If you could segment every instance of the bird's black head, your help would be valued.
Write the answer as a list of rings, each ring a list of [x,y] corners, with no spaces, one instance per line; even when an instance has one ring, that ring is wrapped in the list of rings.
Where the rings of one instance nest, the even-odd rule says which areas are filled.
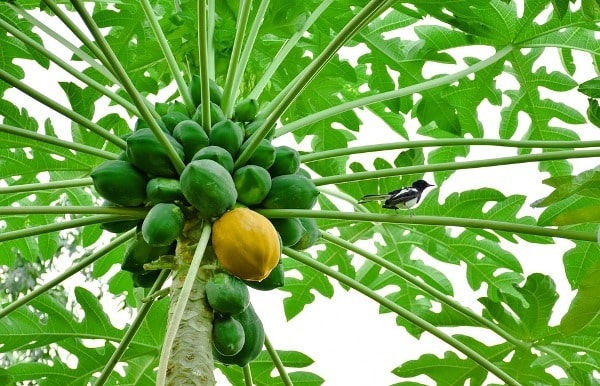
[[[414,182],[413,181],[412,187],[419,190],[420,191],[422,191],[429,187],[433,186],[435,185],[430,184],[427,182],[423,180],[418,180]]]

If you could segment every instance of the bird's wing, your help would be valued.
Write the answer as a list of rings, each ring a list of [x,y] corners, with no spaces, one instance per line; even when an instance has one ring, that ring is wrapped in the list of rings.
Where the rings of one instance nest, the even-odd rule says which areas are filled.
[[[385,202],[385,207],[394,207],[400,204],[401,205],[412,200],[418,200],[414,202],[418,202],[419,195],[419,191],[415,189],[411,188],[403,188],[389,193],[389,198]]]

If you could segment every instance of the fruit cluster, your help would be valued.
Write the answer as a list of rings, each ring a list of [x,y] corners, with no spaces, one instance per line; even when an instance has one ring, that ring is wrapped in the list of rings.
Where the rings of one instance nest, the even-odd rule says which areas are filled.
[[[320,235],[315,219],[286,218],[269,220],[254,210],[258,208],[277,209],[311,209],[316,202],[319,193],[309,175],[301,169],[298,151],[288,146],[274,146],[271,142],[273,130],[262,140],[244,165],[234,169],[235,161],[248,145],[252,136],[265,122],[256,119],[259,107],[257,100],[245,99],[235,105],[233,117],[227,118],[220,107],[222,91],[214,81],[210,81],[210,102],[211,128],[203,128],[199,77],[194,77],[188,88],[197,110],[190,115],[182,103],[157,104],[156,110],[162,118],[157,123],[174,151],[169,154],[159,139],[143,120],[138,120],[132,133],[126,136],[126,148],[116,160],[108,160],[96,167],[91,174],[95,189],[105,200],[103,205],[121,207],[150,207],[144,220],[115,221],[102,224],[104,229],[118,233],[137,227],[137,235],[127,246],[121,269],[130,272],[136,286],[150,287],[158,275],[158,271],[144,271],[144,265],[173,252],[186,223],[192,216],[212,222],[211,246],[220,264],[218,271],[226,271],[228,276],[239,281],[247,293],[246,285],[261,290],[273,289],[284,285],[284,271],[281,259],[281,247],[286,246],[301,250],[312,246]],[[247,320],[255,329],[261,322],[247,303],[245,308],[234,313],[215,309],[215,342],[222,342],[219,331],[240,332],[240,322],[248,343],[249,336],[258,341],[261,335],[257,330],[250,331],[243,321]],[[216,349],[224,363],[241,363],[246,360],[232,359],[232,351],[218,345]],[[185,166],[180,175],[171,160],[175,153]],[[253,359],[256,353],[244,349],[240,357]]]

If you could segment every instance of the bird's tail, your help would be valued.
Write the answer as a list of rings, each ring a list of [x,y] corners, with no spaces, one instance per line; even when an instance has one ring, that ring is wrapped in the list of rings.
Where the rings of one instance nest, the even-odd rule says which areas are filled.
[[[360,204],[373,201],[384,201],[388,199],[389,197],[389,195],[385,194],[383,195],[367,195],[362,197],[357,203]]]

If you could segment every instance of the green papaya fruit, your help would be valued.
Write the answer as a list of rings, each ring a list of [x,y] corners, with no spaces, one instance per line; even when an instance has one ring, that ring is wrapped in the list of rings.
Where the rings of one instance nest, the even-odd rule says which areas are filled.
[[[173,133],[173,131],[176,125],[181,122],[185,120],[189,120],[190,119],[188,115],[183,113],[179,111],[175,111],[166,114],[162,116],[161,115],[161,119],[166,128],[168,129],[169,133]]]
[[[234,184],[238,193],[238,201],[247,206],[257,205],[261,203],[271,189],[271,178],[268,172],[262,167],[254,165],[246,165],[236,170],[233,175]]]
[[[125,249],[124,257],[120,269],[131,272],[143,272],[144,270],[143,265],[158,259],[160,256],[173,254],[175,250],[175,245],[174,243],[168,246],[155,247],[148,244],[144,239],[142,234],[138,233],[135,238],[129,241]]]
[[[146,186],[148,179],[145,174],[129,162],[121,160],[107,160],[92,170],[90,175],[93,181],[94,186],[97,192],[105,199],[121,206],[139,206],[146,200]]]
[[[275,148],[275,158],[273,163],[268,169],[272,177],[289,174],[293,174],[297,172],[299,168],[300,164],[300,158],[299,154],[297,150],[288,146],[279,146]]]
[[[129,162],[128,161],[126,151],[121,151],[118,154],[118,158],[116,159],[120,160]]]
[[[220,106],[215,103],[211,102],[210,106],[211,122],[211,126],[213,126],[217,123],[226,120],[225,114],[223,112]],[[192,118],[195,121],[202,125],[203,123],[203,112],[202,105],[199,105],[196,110]]]
[[[185,168],[180,177],[181,187],[183,193],[185,197],[192,206],[197,209],[200,217],[207,218],[219,217],[228,210],[234,207],[237,199],[237,192],[231,174],[222,166],[216,162],[208,159],[201,159],[190,162]]]
[[[142,225],[142,234],[145,241],[152,246],[167,246],[174,242],[179,236],[183,230],[185,219],[183,212],[179,206],[172,203],[159,203],[151,208],[144,219]]]
[[[221,314],[230,315],[234,315],[243,312],[248,306],[250,302],[250,296],[246,284],[236,277],[225,272],[219,272],[212,276],[207,282],[205,287],[207,300],[212,309]]]
[[[180,180],[176,179],[162,177],[158,177],[150,180],[147,185],[146,188],[147,203],[151,205],[155,205],[159,203],[165,203],[179,201],[184,201],[185,199],[181,190]]]
[[[213,125],[209,133],[209,142],[211,146],[218,146],[225,149],[234,157],[236,156],[242,144],[244,137],[243,130],[239,124],[229,120],[224,120]]]
[[[153,286],[157,279],[160,274],[160,270],[151,270],[153,271],[133,272],[130,273],[134,286],[134,287],[149,288]]]
[[[177,177],[177,172],[166,152],[166,151],[158,139],[150,129],[140,129],[127,139],[127,148],[126,148],[128,160],[134,165],[151,176],[156,177]],[[167,134],[167,138],[177,153],[180,159],[184,160],[184,150],[182,145],[171,136]]]
[[[257,100],[252,98],[246,98],[237,103],[234,107],[234,112],[233,116],[236,121],[243,122],[249,122],[254,121],[259,110],[259,104]]]
[[[246,163],[246,165],[256,165],[261,167],[267,169],[272,165],[275,160],[276,152],[274,147],[269,140],[263,139],[259,143],[250,157]],[[249,142],[250,141],[246,141],[240,148],[239,153],[243,152],[248,146]]]
[[[183,114],[188,115],[188,111],[187,108],[184,103],[183,103],[179,101],[175,101],[170,104],[169,104],[168,108],[167,113],[178,112],[182,113]]]
[[[299,168],[295,174],[297,174],[305,177],[309,179],[311,178],[311,176],[309,172],[305,169],[303,168]]]
[[[269,219],[281,237],[282,245],[285,246],[291,246],[299,242],[304,233],[304,229],[299,219],[297,218],[279,218],[275,219]]]
[[[235,319],[239,321],[242,326],[244,331],[245,341],[243,347],[237,354],[229,356],[223,355],[217,351],[213,350],[214,359],[226,365],[236,365],[243,367],[255,359],[260,353],[264,345],[265,337],[264,327],[260,319],[256,313],[251,303],[243,312],[234,316]]]
[[[100,224],[100,227],[105,230],[114,233],[121,233],[131,229],[137,226],[142,220],[136,219],[134,220],[125,220],[113,221]],[[107,200],[105,200],[102,205],[104,207],[121,207]]]
[[[245,124],[244,128],[245,132],[245,138],[247,139],[255,133],[264,124],[265,120],[256,120]],[[270,140],[272,140],[274,136],[275,132],[275,126],[272,126],[268,131],[264,138]]]
[[[199,106],[202,102],[201,95],[201,78],[197,75],[193,75],[192,79],[189,85],[189,89],[192,99],[195,106]],[[209,79],[209,97],[211,102],[220,105],[223,91],[213,79]]]
[[[311,218],[300,218],[299,220],[303,227],[304,231],[302,236],[298,242],[291,247],[292,249],[299,250],[304,250],[314,245],[321,236],[320,230],[315,219]]]
[[[233,173],[234,163],[232,155],[226,150],[218,146],[208,146],[201,149],[195,154],[193,156],[191,161],[202,159],[209,159],[214,161],[218,163],[226,169],[229,173]]]
[[[160,102],[156,102],[155,105],[155,110],[158,115],[161,116],[168,114],[169,104],[169,103]]]
[[[173,133],[173,137],[183,145],[185,155],[184,159],[186,163],[189,163],[197,152],[203,148],[209,146],[209,140],[208,135],[199,123],[193,120],[186,119],[180,122],[175,126]]]
[[[272,209],[311,209],[316,202],[319,192],[314,184],[310,179],[298,174],[276,176],[272,180],[272,187],[262,204],[265,208]]]
[[[134,132],[143,129],[149,129],[149,124],[144,120],[140,118],[136,121],[134,128]],[[157,123],[161,130],[166,133],[170,135],[170,131],[162,121],[158,121]]]
[[[212,334],[213,338],[213,348],[222,355],[232,356],[240,352],[244,345],[245,341],[244,329],[240,322],[229,315],[216,316],[213,322],[213,330]]]
[[[285,273],[282,260],[280,260],[276,267],[272,270],[266,278],[261,281],[244,281],[245,284],[251,288],[263,291],[267,291],[284,286],[285,277]]]

